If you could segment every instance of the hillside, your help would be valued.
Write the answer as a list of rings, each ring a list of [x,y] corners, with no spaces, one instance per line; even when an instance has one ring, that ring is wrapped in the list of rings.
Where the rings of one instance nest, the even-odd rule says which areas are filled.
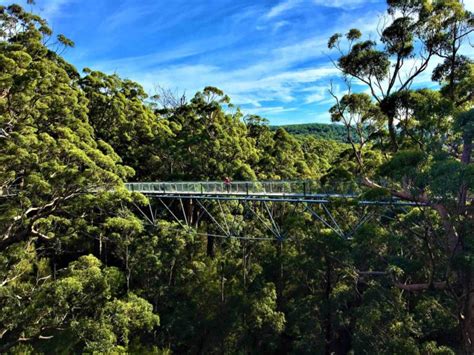
[[[333,140],[343,142],[347,142],[346,134],[346,130],[343,125],[334,124],[312,123],[306,124],[298,124],[275,126],[271,126],[271,130],[275,130],[280,127],[285,129],[289,133],[296,136],[309,135],[314,136],[317,138],[322,139]]]

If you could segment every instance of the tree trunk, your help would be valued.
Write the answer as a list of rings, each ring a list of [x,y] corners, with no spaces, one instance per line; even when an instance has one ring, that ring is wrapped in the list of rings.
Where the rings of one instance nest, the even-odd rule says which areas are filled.
[[[462,335],[464,346],[464,350],[466,354],[474,354],[474,288],[473,290],[474,283],[472,270],[468,270],[470,271],[465,274],[466,279],[464,282],[464,289],[465,299],[462,312],[459,316],[462,331]]]
[[[125,249],[125,258],[126,276],[126,284],[127,294],[130,290],[130,285],[131,271],[129,263],[129,249],[128,240]]]
[[[474,354],[474,276],[473,263],[469,262],[466,270],[462,270],[460,279],[461,279],[463,286],[464,303],[462,307],[462,311],[460,315],[460,321],[464,346],[464,351],[468,354]],[[458,198],[458,214],[465,217],[467,223],[470,223],[471,216],[469,216],[470,211],[466,207],[468,192],[467,182],[463,181]],[[471,157],[473,149],[473,145],[472,142],[473,138],[470,132],[465,132],[463,136],[463,151],[461,159],[461,162],[466,165],[471,164]],[[463,239],[466,238],[472,238],[472,233],[468,228],[462,229],[461,234],[462,250],[463,254],[468,255],[472,253],[470,243],[465,243]]]
[[[463,136],[463,149],[461,159],[461,163],[465,165],[471,164],[471,157],[473,149],[473,138],[470,132],[465,132]],[[458,205],[459,213],[464,213],[466,205],[468,193],[468,186],[466,181],[463,181],[459,192],[458,201]]]
[[[398,148],[396,132],[394,121],[395,121],[395,112],[392,104],[389,99],[390,98],[385,98],[380,104],[381,111],[386,115],[387,119],[387,123],[389,134],[391,150],[395,152],[399,149]]]
[[[394,125],[394,117],[390,116],[388,118],[388,125],[390,140],[392,150],[396,152],[398,149],[397,139],[396,135],[396,131]]]
[[[212,236],[208,235],[207,238],[207,256],[211,258],[214,258],[215,256],[215,250],[214,252],[215,247],[214,246],[215,242],[215,238]]]
[[[326,306],[324,318],[323,323],[324,321],[325,345],[325,354],[329,355],[333,353],[332,349],[333,343],[332,315],[331,295],[332,291],[331,274],[331,270],[332,266],[329,260],[326,257],[326,273],[325,277],[326,281],[325,290],[325,296]]]
[[[194,219],[194,214],[195,216],[194,209],[194,204],[192,199],[190,199],[185,203],[185,207],[186,219],[187,221],[189,226],[193,226],[195,222]]]
[[[284,286],[283,279],[284,274],[283,269],[282,255],[283,253],[283,243],[282,241],[278,241],[277,250],[278,268],[279,266],[277,277],[276,287],[277,299],[277,309],[280,311],[284,310],[283,309],[283,290]]]

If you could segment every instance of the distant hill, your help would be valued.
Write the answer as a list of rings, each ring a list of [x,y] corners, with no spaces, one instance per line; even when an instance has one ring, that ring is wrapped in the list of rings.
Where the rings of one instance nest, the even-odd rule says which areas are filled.
[[[270,126],[272,130],[276,130],[280,127],[285,129],[287,132],[296,136],[305,136],[310,135],[320,139],[334,140],[342,142],[347,142],[347,136],[345,126],[333,124],[313,123],[307,124],[298,124],[288,125],[274,126]]]

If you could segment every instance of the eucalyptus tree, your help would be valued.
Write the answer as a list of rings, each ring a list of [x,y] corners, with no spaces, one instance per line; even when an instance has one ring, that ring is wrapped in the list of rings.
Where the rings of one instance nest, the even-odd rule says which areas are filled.
[[[443,232],[444,239],[441,243],[444,254],[437,258],[443,270],[431,270],[427,275],[415,274],[396,284],[401,289],[411,292],[434,289],[448,289],[457,305],[454,312],[458,320],[465,352],[474,352],[474,275],[472,230],[473,222],[471,191],[474,183],[472,172],[473,104],[473,62],[462,54],[474,24],[472,13],[465,10],[461,1],[435,1],[431,2],[394,0],[388,2],[388,24],[380,33],[380,43],[370,40],[363,40],[360,31],[353,29],[346,34],[347,45],[342,44],[340,33],[331,37],[328,45],[341,51],[337,64],[349,83],[353,79],[368,86],[370,94],[347,93],[331,110],[333,120],[344,123],[351,133],[363,126],[372,131],[365,145],[352,143],[353,155],[356,165],[354,171],[366,186],[397,198],[425,205],[436,213],[426,216],[431,233]],[[417,81],[432,61],[436,65],[432,73],[432,79],[439,82],[440,90],[436,91],[411,87],[424,85]],[[378,147],[382,150],[377,162],[367,158]],[[385,183],[376,183],[382,177]],[[410,283],[409,278],[420,283]]]
[[[120,270],[106,267],[95,257],[89,254],[95,251],[98,239],[109,231],[102,225],[113,216],[109,212],[122,209],[121,205],[132,199],[122,186],[122,181],[131,175],[132,170],[122,165],[119,157],[107,143],[95,139],[93,130],[88,121],[88,100],[77,84],[79,76],[75,69],[45,44],[53,33],[42,18],[27,12],[17,5],[0,6],[0,184],[2,191],[0,198],[0,302],[2,310],[0,325],[1,352],[21,344],[32,344],[36,349],[42,345],[54,347],[65,338],[69,339],[70,349],[83,350],[126,349],[130,339],[155,327],[159,322],[147,301],[126,292]],[[57,36],[57,44],[71,46],[72,42],[63,36]]]
[[[310,163],[313,163],[316,158],[314,155],[316,148],[312,144],[308,144],[303,148],[303,143],[290,134],[284,128],[279,128],[274,131],[268,126],[268,120],[256,115],[249,115],[244,118],[247,129],[247,135],[255,148],[257,153],[250,163],[258,178],[263,180],[268,179],[282,179],[313,178],[321,173],[321,167],[314,165],[308,166],[305,158],[311,156]],[[314,143],[310,139],[308,142]]]
[[[435,80],[449,79],[453,84],[447,84],[446,88],[452,96],[455,90],[453,85],[460,80],[467,81],[465,74],[469,72],[470,60],[461,54],[463,43],[468,45],[468,37],[472,30],[472,14],[465,10],[461,1],[422,1],[388,0],[387,16],[383,18],[379,44],[373,40],[365,40],[359,30],[353,28],[345,36],[347,42],[341,42],[342,34],[336,33],[329,39],[328,47],[337,49],[340,56],[335,64],[349,81],[354,78],[356,84],[363,84],[368,87],[372,98],[376,101],[386,117],[391,149],[396,151],[398,146],[396,124],[398,120],[396,102],[392,97],[410,89],[422,73],[426,71],[431,63],[441,57],[444,61],[437,65],[434,75]]]
[[[130,80],[121,79],[117,74],[109,75],[85,68],[84,71],[85,75],[79,79],[79,85],[88,100],[88,113],[89,121],[94,130],[95,138],[107,142],[121,158],[124,164],[131,167],[135,170],[134,179],[140,180],[149,178],[160,163],[158,148],[170,132],[164,121],[159,119],[153,111],[153,103],[140,85]]]
[[[164,140],[161,152],[163,158],[161,176],[172,179],[210,180],[215,179],[220,180],[227,176],[236,179],[250,179],[256,177],[248,162],[255,153],[255,151],[246,135],[246,127],[242,120],[242,114],[233,107],[228,96],[219,89],[214,87],[205,87],[202,92],[198,92],[188,103],[174,107],[161,109],[157,111],[167,122],[172,133],[168,140]]]

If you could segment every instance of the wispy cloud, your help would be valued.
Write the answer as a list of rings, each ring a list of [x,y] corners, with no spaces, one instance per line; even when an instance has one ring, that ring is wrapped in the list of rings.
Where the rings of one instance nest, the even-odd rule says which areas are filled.
[[[329,82],[337,78],[340,73],[330,62],[325,52],[327,39],[335,30],[329,27],[315,34],[285,36],[284,43],[266,41],[264,46],[254,48],[246,46],[239,50],[234,50],[230,48],[217,51],[218,57],[210,56],[210,50],[216,51],[219,47],[226,44],[225,37],[220,40],[212,38],[206,43],[199,39],[192,43],[174,47],[167,51],[160,51],[146,55],[121,58],[96,62],[93,66],[107,72],[114,72],[142,83],[147,91],[152,94],[157,85],[176,89],[181,92],[186,91],[188,96],[208,85],[217,86],[230,95],[234,103],[240,105],[246,113],[254,113],[270,117],[296,117],[299,111],[305,117],[316,117],[317,110],[321,115],[333,102],[328,93]],[[346,25],[347,29],[353,26],[366,27],[375,28],[377,17],[374,13],[369,12]],[[273,23],[277,26],[291,25],[290,21],[277,20]],[[341,14],[338,19],[345,19],[348,14]],[[260,9],[251,8],[254,14]],[[243,17],[238,21],[246,21]],[[183,63],[176,64],[177,60]]]
[[[274,22],[273,28],[275,31],[278,30],[283,27],[290,25],[290,22],[288,21],[279,21],[275,23]]]
[[[118,9],[105,19],[102,25],[106,30],[111,31],[116,29],[121,26],[125,26],[128,24],[132,24],[138,21],[146,15],[150,13],[149,7],[144,4],[139,3],[139,5],[127,4],[125,3],[118,7]]]
[[[285,0],[270,9],[268,13],[266,14],[266,18],[269,19],[279,16],[284,13],[292,9],[298,5],[302,1],[300,0]]]
[[[246,112],[264,115],[274,123],[305,122],[317,120],[329,121],[328,108],[334,103],[327,91],[332,81],[337,95],[342,95],[344,88],[338,72],[331,64],[326,40],[335,32],[345,33],[351,28],[359,28],[365,36],[377,37],[376,31],[380,16],[386,8],[386,0],[275,0],[271,1],[235,0],[170,0],[123,0],[118,3],[110,1],[38,0],[33,10],[52,22],[55,33],[63,33],[76,42],[76,49],[66,52],[66,58],[79,68],[86,67],[120,75],[140,83],[152,94],[156,84],[186,92],[188,97],[209,84],[223,89]],[[434,62],[418,79],[419,85],[429,86],[431,71],[438,62]],[[465,0],[466,7],[474,11],[474,0]],[[354,81],[354,90],[363,91],[367,88]],[[474,50],[470,47],[462,50],[472,57]],[[0,4],[8,4],[15,0],[0,0]],[[16,0],[29,9],[25,0]]]
[[[297,110],[296,108],[290,108],[282,106],[270,106],[268,107],[260,107],[256,109],[249,108],[245,109],[245,113],[248,114],[255,114],[262,115],[273,114],[277,114],[289,112],[293,112]]]
[[[464,0],[464,4],[466,9],[472,12],[474,12],[474,0]]]
[[[330,62],[326,46],[328,37],[335,32],[344,32],[353,27],[360,28],[366,35],[376,29],[379,15],[385,7],[384,0],[277,0],[270,2],[257,2],[250,0],[224,0],[204,2],[197,0],[175,0],[170,2],[147,0],[140,1],[124,0],[117,5],[107,1],[95,3],[72,0],[38,0],[39,5],[48,15],[59,19],[55,30],[71,37],[78,46],[65,55],[79,68],[88,67],[134,80],[142,84],[151,95],[157,84],[186,93],[188,97],[209,84],[224,90],[245,112],[263,115],[275,123],[322,119],[328,121],[327,109],[333,104],[327,91],[330,82],[339,80],[339,73]]]
[[[329,1],[325,0],[313,0],[313,3],[317,5],[326,7],[335,8],[340,8],[351,9],[358,8],[367,5],[371,3],[375,3],[379,0],[333,0]]]
[[[0,5],[9,5],[13,3],[17,3],[26,9],[31,10],[38,13],[48,21],[52,21],[56,17],[62,15],[62,10],[64,6],[77,0],[46,0],[38,1],[36,5],[32,5],[28,4],[26,0],[19,0],[15,1],[9,0],[0,0]]]
[[[325,86],[315,86],[309,87],[301,91],[304,93],[304,103],[309,104],[325,102],[328,100],[328,95],[329,85]]]
[[[39,6],[42,10],[42,15],[51,20],[55,17],[60,16],[62,15],[62,11],[65,5],[74,1],[75,0],[46,0],[48,1],[44,1],[44,5]]]

